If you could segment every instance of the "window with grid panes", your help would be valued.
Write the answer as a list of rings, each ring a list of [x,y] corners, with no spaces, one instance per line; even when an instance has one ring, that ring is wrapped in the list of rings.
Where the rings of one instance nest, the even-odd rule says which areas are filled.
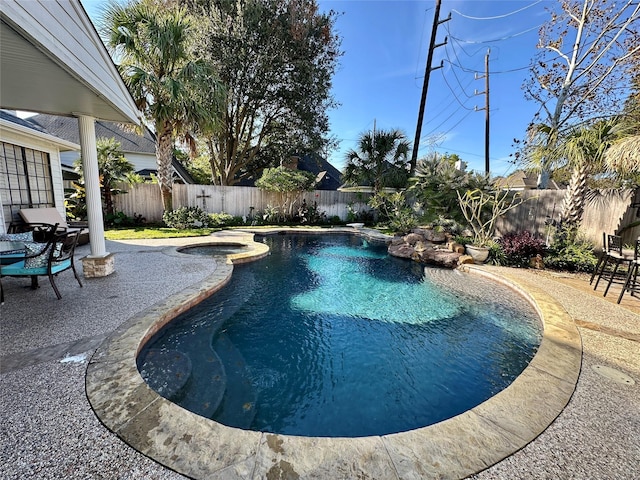
[[[19,221],[19,209],[24,208],[54,207],[53,185],[51,176],[50,159],[48,153],[2,142],[0,150],[0,194],[5,222]]]

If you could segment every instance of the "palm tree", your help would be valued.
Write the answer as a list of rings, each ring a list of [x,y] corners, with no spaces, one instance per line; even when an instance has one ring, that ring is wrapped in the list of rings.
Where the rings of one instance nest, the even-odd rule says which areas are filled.
[[[97,158],[105,210],[105,214],[114,214],[113,194],[118,192],[114,189],[116,182],[126,179],[128,174],[134,173],[134,166],[124,156],[120,149],[122,145],[113,138],[97,138]],[[74,168],[83,178],[82,159],[79,159],[74,162]]]
[[[193,56],[190,47],[195,33],[192,22],[185,9],[177,4],[170,6],[150,0],[120,4],[112,0],[102,11],[100,23],[102,33],[115,60],[119,62],[118,68],[138,107],[155,132],[158,169],[157,177],[161,188],[164,211],[172,211],[172,159],[176,138],[182,135],[193,148],[195,144],[191,132],[197,129],[207,131],[213,128],[217,115],[221,89],[213,74],[211,65]]]
[[[457,156],[446,154],[442,156],[435,153],[418,161],[414,176],[409,180],[410,190],[421,204],[427,220],[431,221],[436,219],[440,216],[449,219],[453,219],[462,224],[466,220],[459,206],[457,191],[477,190],[487,190],[490,184],[490,180],[488,176],[456,168],[455,163]]]
[[[623,175],[640,172],[640,134],[623,138],[612,145],[605,153],[605,164],[608,170]]]
[[[620,133],[620,125],[615,118],[604,121],[599,121],[587,127],[578,127],[571,131],[559,144],[554,153],[555,158],[565,162],[572,170],[572,176],[562,205],[560,221],[565,223],[576,224],[581,220],[587,193],[587,180],[591,175],[605,171],[605,153]]]
[[[349,185],[372,185],[374,194],[381,192],[383,187],[401,188],[405,186],[409,177],[409,156],[410,144],[405,135],[399,130],[395,129],[387,131],[383,130],[371,132],[363,132],[358,139],[358,151],[352,149],[348,151],[345,158],[347,163],[343,175],[343,180]]]

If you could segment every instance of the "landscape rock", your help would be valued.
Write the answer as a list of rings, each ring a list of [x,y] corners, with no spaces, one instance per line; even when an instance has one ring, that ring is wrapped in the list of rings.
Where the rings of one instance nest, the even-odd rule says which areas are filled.
[[[420,259],[421,263],[452,269],[458,267],[458,260],[461,254],[446,250],[434,249],[426,250],[420,253]]]
[[[443,232],[431,230],[425,230],[423,235],[426,240],[433,243],[441,244],[447,242],[447,233]]]
[[[474,264],[474,262],[473,258],[469,255],[461,255],[458,259],[458,265],[469,264]]]
[[[401,243],[403,244],[395,245],[391,244],[388,248],[388,253],[393,256],[401,258],[411,258],[415,251],[412,246],[405,243]]]
[[[403,236],[395,236],[391,241],[391,245],[399,245],[405,243],[404,238]]]
[[[417,242],[425,240],[424,239],[424,238],[421,234],[415,233],[411,233],[403,237],[404,242],[411,245],[415,245]]]
[[[422,228],[412,229],[412,232],[402,237],[399,236],[394,238],[388,248],[388,254],[396,257],[410,259],[419,263],[451,269],[456,268],[459,264],[459,259],[464,253],[464,246],[453,242],[445,243],[450,238],[444,233]]]
[[[416,252],[423,252],[423,251],[428,249],[429,248],[433,248],[433,245],[425,242],[421,240],[422,241],[418,241],[415,245],[414,248]]]
[[[450,251],[459,253],[463,254],[465,251],[465,249],[464,245],[462,245],[456,242],[448,242],[447,245]]]
[[[419,227],[418,228],[414,228],[411,232],[419,235],[423,237],[426,241],[433,243],[443,243],[447,241],[448,237],[447,232],[436,231],[430,228],[423,228]]]

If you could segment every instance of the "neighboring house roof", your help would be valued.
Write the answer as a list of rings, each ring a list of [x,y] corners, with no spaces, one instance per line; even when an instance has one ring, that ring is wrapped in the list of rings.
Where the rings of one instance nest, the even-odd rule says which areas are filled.
[[[155,141],[151,133],[145,128],[142,135],[120,124],[111,122],[97,120],[95,124],[96,138],[115,138],[121,145],[120,150],[125,153],[147,153],[151,155],[155,155]],[[26,119],[37,127],[41,128],[51,134],[56,136],[76,143],[80,143],[79,132],[78,119],[73,117],[66,117],[44,114],[40,114]]]
[[[55,144],[62,151],[70,151],[79,149],[80,147],[77,143],[71,142],[51,134],[45,130],[32,124],[26,120],[19,117],[8,111],[0,110],[0,131],[4,128],[11,128],[22,133],[23,135],[27,135],[46,140]]]
[[[538,176],[534,174],[519,170],[506,177],[498,177],[495,181],[496,187],[508,190],[529,190],[538,188]],[[560,188],[556,182],[550,179],[548,185],[548,189],[556,190]]]
[[[32,124],[27,120],[19,117],[14,112],[10,112],[5,110],[0,110],[0,119],[19,125],[23,127],[38,131],[42,133],[48,133],[47,131],[39,127]]]
[[[118,123],[97,120],[95,124],[96,138],[115,138],[121,145],[120,149],[124,153],[146,154],[155,157],[156,145],[154,135],[145,127],[142,135]],[[78,118],[44,114],[40,114],[27,119],[35,128],[39,128],[57,137],[78,143],[79,139]],[[177,159],[173,157],[172,164],[177,174],[185,183],[192,184],[196,183],[194,179]],[[135,172],[146,178],[152,174],[156,174],[157,170],[144,169]]]
[[[316,189],[319,190],[337,190],[341,185],[341,172],[324,158],[316,154],[308,154],[298,158],[297,168],[302,171],[306,171],[315,174],[317,182]]]
[[[307,154],[303,156],[292,156],[289,162],[283,162],[284,166],[289,168],[312,173],[316,176],[317,183],[315,189],[318,190],[337,190],[341,184],[341,172],[324,158],[317,154]],[[255,182],[260,176],[260,172],[254,176],[242,180],[235,185],[239,186],[255,186]]]

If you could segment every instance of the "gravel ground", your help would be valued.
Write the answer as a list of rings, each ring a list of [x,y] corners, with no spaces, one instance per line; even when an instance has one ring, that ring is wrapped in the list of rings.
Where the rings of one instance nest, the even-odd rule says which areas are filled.
[[[581,374],[572,399],[556,421],[534,441],[520,451],[472,478],[477,479],[599,479],[637,480],[640,476],[640,346],[638,342],[586,328],[579,328],[583,343],[583,360]],[[577,322],[581,321],[618,330],[637,336],[640,332],[640,315],[604,299],[588,287],[588,276],[579,276],[579,289],[564,283],[575,284],[576,276],[558,276],[522,270],[521,278],[541,286],[557,299]],[[593,366],[607,366],[628,375],[636,382],[632,385],[624,384],[596,373]],[[617,300],[618,290],[607,295]],[[640,308],[640,300],[632,299],[637,303]]]
[[[183,478],[130,448],[102,426],[85,399],[84,382],[87,360],[103,337],[133,315],[171,294],[199,281],[215,270],[215,263],[202,258],[173,257],[162,252],[168,241],[107,242],[107,250],[116,254],[116,273],[101,279],[83,279],[84,288],[80,289],[72,275],[66,272],[60,276],[59,284],[63,299],[58,302],[46,278],[40,280],[41,286],[36,292],[24,287],[29,281],[3,278],[7,302],[0,309],[0,477],[10,479],[176,479]],[[471,478],[481,479],[640,479],[640,299],[626,299],[626,308],[603,299],[588,288],[588,279],[519,270],[515,275],[542,287],[560,301],[577,323],[586,322],[590,328],[580,327],[584,350],[582,372],[575,392],[568,406],[545,432],[520,451]],[[617,382],[596,372],[593,367],[600,365],[611,367],[636,380],[632,385]],[[625,333],[621,335],[597,331],[593,325]],[[79,258],[89,253],[88,246],[82,246],[77,253]],[[608,295],[617,299],[616,290]]]

